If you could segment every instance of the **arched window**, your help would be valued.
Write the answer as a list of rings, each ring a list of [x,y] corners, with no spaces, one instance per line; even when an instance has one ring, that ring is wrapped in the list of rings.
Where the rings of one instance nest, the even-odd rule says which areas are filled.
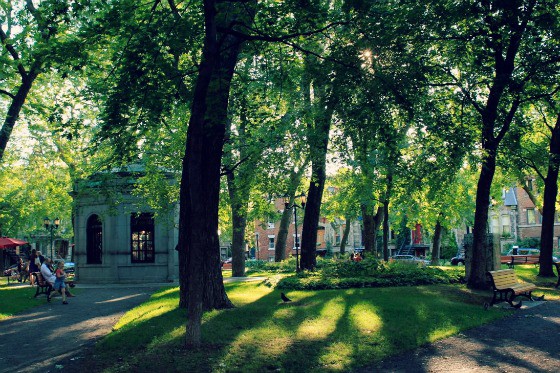
[[[102,262],[102,223],[98,215],[93,215],[88,218],[86,231],[87,239],[86,252],[87,250],[87,264],[101,264]]]

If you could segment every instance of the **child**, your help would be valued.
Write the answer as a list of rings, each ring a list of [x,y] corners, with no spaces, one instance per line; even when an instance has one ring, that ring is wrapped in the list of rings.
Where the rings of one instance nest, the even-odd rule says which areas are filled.
[[[66,286],[65,282],[66,274],[64,271],[64,261],[59,261],[55,273],[56,278],[54,284],[54,289],[60,292],[61,292],[62,296],[63,304],[69,304],[66,300]]]

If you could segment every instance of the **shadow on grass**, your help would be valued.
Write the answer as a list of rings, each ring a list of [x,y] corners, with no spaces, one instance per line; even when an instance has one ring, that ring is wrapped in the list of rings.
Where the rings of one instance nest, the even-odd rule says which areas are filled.
[[[280,292],[260,285],[236,283],[227,285],[228,293],[238,306],[234,309],[208,312],[205,316],[202,329],[203,347],[197,350],[187,350],[183,348],[186,320],[185,311],[177,308],[178,290],[156,293],[135,316],[129,316],[130,322],[103,339],[96,350],[96,358],[87,362],[92,370],[98,371],[105,368],[109,371],[135,370],[140,372],[151,371],[156,367],[160,371],[233,371],[253,372],[270,371],[344,371],[365,365],[388,356],[503,316],[509,313],[499,310],[484,311],[480,295],[473,294],[457,286],[438,286],[307,291],[292,291],[287,294],[294,302],[284,303],[280,300]],[[235,298],[245,293],[252,294],[250,301],[235,302]]]

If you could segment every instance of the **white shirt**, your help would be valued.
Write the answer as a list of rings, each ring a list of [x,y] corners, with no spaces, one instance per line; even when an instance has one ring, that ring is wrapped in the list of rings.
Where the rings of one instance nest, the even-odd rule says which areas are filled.
[[[47,264],[46,260],[41,266],[40,271],[43,277],[46,281],[52,285],[54,285],[55,279],[56,281],[56,276],[51,271]]]

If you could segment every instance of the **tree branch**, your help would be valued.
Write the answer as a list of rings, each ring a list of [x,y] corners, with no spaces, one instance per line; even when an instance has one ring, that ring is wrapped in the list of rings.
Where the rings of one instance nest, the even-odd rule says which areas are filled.
[[[176,5],[174,0],[168,0],[168,5],[169,5],[173,15],[174,16],[176,20],[180,20],[182,17]]]
[[[26,7],[27,7],[29,11],[36,20],[38,20],[39,15],[36,8],[35,7],[32,0],[26,0]]]
[[[25,69],[21,63],[19,63],[20,59],[18,52],[17,52],[13,46],[13,45],[8,42],[9,38],[8,37],[2,29],[0,26],[0,39],[7,50],[14,60],[14,61],[18,61],[17,68],[22,78],[26,78],[27,77],[27,73]]]
[[[537,165],[533,159],[531,158],[519,156],[519,160],[522,162],[528,167],[533,170],[534,170],[538,177],[542,180],[546,180],[546,178],[539,169]],[[520,182],[522,185],[524,184]]]
[[[520,104],[520,98],[516,97],[509,110],[504,121],[504,124],[501,128],[497,136],[496,137],[496,141],[500,142],[508,131]]]
[[[340,25],[347,25],[349,22],[334,22],[320,29],[314,30],[307,32],[290,34],[277,37],[262,34],[257,30],[246,25],[241,25],[249,31],[257,34],[253,35],[248,34],[228,28],[218,27],[217,30],[222,33],[231,35],[243,39],[247,41],[256,41],[279,42],[285,42],[289,40],[303,36],[312,36],[323,32]]]
[[[2,94],[6,95],[12,99],[15,99],[15,95],[14,95],[11,93],[5,90],[1,89],[0,90],[0,94]]]
[[[248,155],[238,161],[234,164],[230,166],[223,165],[222,167],[222,171],[219,176],[224,176],[233,173],[235,169],[245,162],[249,160],[252,156],[252,154],[248,154]]]
[[[443,66],[441,66],[441,67],[447,75],[451,77],[455,82],[456,86],[461,90],[461,92],[464,96],[473,106],[478,113],[482,115],[484,111],[484,109],[479,105],[477,101],[473,99],[469,91],[460,84],[458,80],[449,69],[447,69]]]

